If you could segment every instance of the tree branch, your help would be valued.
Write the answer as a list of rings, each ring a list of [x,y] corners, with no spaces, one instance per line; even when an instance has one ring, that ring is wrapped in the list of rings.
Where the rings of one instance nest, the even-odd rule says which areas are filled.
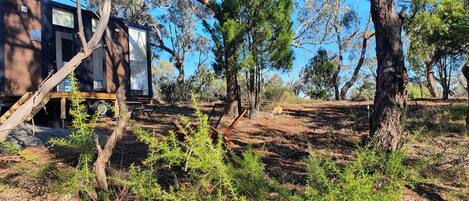
[[[86,53],[85,54],[89,53],[85,51],[88,51],[86,37],[85,39],[84,31],[82,15],[81,9],[81,5],[80,0],[76,0],[77,8],[78,27],[78,36],[79,36],[82,47],[82,51]]]

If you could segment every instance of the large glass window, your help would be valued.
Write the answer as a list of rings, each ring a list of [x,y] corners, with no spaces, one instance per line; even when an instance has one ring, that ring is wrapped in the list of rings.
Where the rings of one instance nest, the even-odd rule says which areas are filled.
[[[129,40],[130,62],[130,70],[131,78],[130,76],[131,86],[131,90],[135,93],[143,95],[149,95],[148,73],[147,40],[147,35],[146,31],[138,28],[129,27]]]
[[[74,22],[74,13],[60,9],[56,8],[53,8],[52,13],[52,22],[54,25],[65,26],[63,27],[73,28],[75,27]]]
[[[104,68],[105,70],[104,62],[105,64],[105,51],[103,47],[100,47],[93,52],[92,56],[93,78],[93,87],[95,91],[104,91],[106,86],[105,73]],[[97,25],[99,21],[99,20],[95,18],[91,18],[91,24],[92,32],[95,33],[97,29]]]

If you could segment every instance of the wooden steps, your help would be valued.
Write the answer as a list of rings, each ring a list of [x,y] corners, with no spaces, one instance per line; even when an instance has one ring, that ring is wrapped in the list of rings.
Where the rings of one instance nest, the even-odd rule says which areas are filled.
[[[0,123],[4,123],[16,110],[30,98],[33,94],[32,92],[28,92],[24,94],[16,103],[12,105],[8,111],[3,114],[0,118]]]
[[[33,92],[27,92],[16,102],[12,105],[8,111],[3,114],[0,118],[0,124],[5,122],[17,109],[33,96]],[[26,121],[30,121],[49,101],[50,100],[50,96],[48,95],[43,100],[39,106],[40,107],[35,108],[26,118]]]

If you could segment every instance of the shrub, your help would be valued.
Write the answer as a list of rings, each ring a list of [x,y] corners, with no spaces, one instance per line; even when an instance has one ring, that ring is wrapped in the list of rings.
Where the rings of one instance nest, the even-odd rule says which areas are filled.
[[[264,174],[264,166],[261,162],[260,157],[249,151],[243,153],[241,157],[233,156],[233,160],[228,160],[229,153],[225,150],[221,135],[216,141],[211,138],[206,115],[202,114],[196,103],[196,115],[195,124],[192,124],[188,118],[180,117],[184,130],[179,132],[185,133],[183,140],[178,140],[176,133],[171,131],[168,136],[158,138],[139,127],[134,129],[137,139],[149,147],[148,155],[141,166],[133,165],[130,170],[130,176],[126,179],[121,179],[120,182],[131,190],[132,194],[142,200],[183,200],[267,200],[270,191],[276,188],[281,189]],[[175,173],[173,180],[169,187],[163,187],[169,183],[160,183],[156,175],[165,168]]]
[[[263,89],[263,95],[266,101],[276,103],[280,102],[286,97],[287,97],[290,92],[289,89],[283,86],[266,85]]]
[[[429,92],[428,88],[423,86],[421,87],[415,84],[411,83],[412,84],[409,84],[407,89],[408,97],[408,98],[413,99],[423,98],[427,98],[431,97],[430,90]]]
[[[352,99],[355,100],[373,100],[374,98],[376,88],[375,86],[375,82],[369,79],[371,78],[368,77],[366,78],[365,78],[363,82],[357,90],[351,96]]]
[[[307,94],[310,98],[315,99],[322,99],[320,100],[328,99],[330,97],[329,94],[328,90],[324,89],[313,89],[309,91],[307,91]]]
[[[384,153],[370,149],[362,148],[357,151],[355,160],[343,167],[328,159],[312,156],[307,160],[308,174],[308,182],[306,188],[305,195],[308,200],[400,200],[404,186],[407,182],[409,177],[408,167],[404,163],[405,158],[402,152]]]
[[[95,176],[92,167],[96,151],[95,142],[93,136],[95,126],[101,112],[102,111],[96,111],[94,115],[90,115],[85,112],[83,112],[86,107],[83,103],[83,99],[79,97],[79,90],[78,83],[73,73],[69,77],[71,85],[70,97],[71,103],[70,114],[72,117],[72,125],[73,131],[67,139],[63,138],[53,138],[49,140],[49,143],[53,145],[67,148],[78,153],[79,154],[77,167],[72,172],[72,174],[69,179],[64,185],[64,191],[71,193],[78,193],[86,200],[92,197],[96,197],[96,194],[94,186],[95,180]]]

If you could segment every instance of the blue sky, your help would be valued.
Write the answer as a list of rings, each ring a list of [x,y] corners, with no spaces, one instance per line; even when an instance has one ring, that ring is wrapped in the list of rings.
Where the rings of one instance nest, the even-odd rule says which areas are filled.
[[[311,57],[313,57],[317,49],[322,48],[326,49],[330,52],[331,56],[337,52],[337,44],[329,44],[327,45],[315,45],[305,46],[301,48],[293,48],[295,58],[293,62],[293,69],[287,72],[277,71],[272,70],[267,72],[267,76],[270,76],[274,74],[279,74],[285,82],[287,82],[298,79],[301,70],[307,63]],[[369,1],[363,0],[345,0],[346,3],[351,6],[351,9],[357,10],[359,15],[360,21],[362,28],[365,26],[369,16],[369,10],[370,8]],[[186,78],[193,74],[196,68],[198,57],[198,53],[187,55],[184,63],[186,71]],[[347,78],[351,72],[356,62],[356,58],[351,60],[347,59],[349,54],[345,54],[344,57],[345,66],[344,70],[341,74],[341,77]],[[160,50],[160,60],[168,60],[170,56],[166,53]],[[74,6],[75,2],[71,0],[55,0],[55,1],[66,4]],[[207,61],[207,65],[211,65],[213,58]],[[368,51],[368,55],[374,54],[374,51]],[[295,16],[292,16],[292,21],[294,22],[294,26],[296,25],[294,20]],[[370,50],[374,47],[370,45]]]

